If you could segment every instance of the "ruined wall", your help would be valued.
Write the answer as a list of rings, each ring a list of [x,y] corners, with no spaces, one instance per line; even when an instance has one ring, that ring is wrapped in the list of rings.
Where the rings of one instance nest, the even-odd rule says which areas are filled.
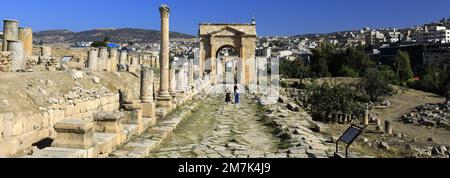
[[[74,56],[75,62],[81,61],[79,62],[85,62],[87,59],[87,53],[88,49],[82,48],[74,48],[56,47],[52,47],[52,57],[54,57],[58,59],[58,60],[62,58],[64,56]],[[33,55],[35,56],[39,56],[41,51],[40,46],[38,46],[33,48]]]
[[[0,155],[10,155],[22,150],[29,148],[34,143],[48,137],[54,138],[55,134],[53,127],[55,123],[67,119],[75,119],[92,120],[94,113],[98,111],[116,111],[119,107],[119,97],[118,90],[130,90],[133,98],[137,98],[139,91],[139,80],[136,76],[126,73],[85,73],[77,71],[75,72],[40,72],[15,74],[9,73],[0,74],[0,79],[3,83],[0,86]]]

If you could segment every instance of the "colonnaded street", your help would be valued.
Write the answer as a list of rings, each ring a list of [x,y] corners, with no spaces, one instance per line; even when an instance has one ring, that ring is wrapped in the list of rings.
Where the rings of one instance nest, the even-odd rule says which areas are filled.
[[[191,116],[184,120],[169,139],[167,143],[163,144],[162,148],[155,152],[153,157],[162,158],[194,157],[195,158],[217,158],[224,157],[228,158],[233,157],[243,158],[252,157],[263,157],[273,155],[278,149],[280,145],[280,140],[273,135],[273,129],[265,125],[261,120],[262,116],[260,108],[257,103],[246,95],[240,104],[225,104],[224,96],[218,95],[213,96],[205,101],[195,110]]]

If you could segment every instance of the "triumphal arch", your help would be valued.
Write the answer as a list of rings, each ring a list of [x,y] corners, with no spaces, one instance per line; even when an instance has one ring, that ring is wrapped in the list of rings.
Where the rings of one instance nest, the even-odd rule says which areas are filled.
[[[231,48],[235,51],[237,56],[235,64],[237,73],[235,82],[238,84],[243,84],[247,86],[254,83],[256,74],[255,63],[256,38],[257,36],[255,24],[228,24],[206,23],[201,23],[199,29],[200,47],[199,58],[200,77],[204,74],[209,74],[212,82],[215,83],[219,83],[219,77],[221,73],[225,71],[227,61],[220,59],[222,50]]]

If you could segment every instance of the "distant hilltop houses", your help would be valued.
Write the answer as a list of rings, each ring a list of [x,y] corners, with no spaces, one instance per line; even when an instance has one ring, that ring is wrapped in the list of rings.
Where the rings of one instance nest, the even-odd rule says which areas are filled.
[[[407,28],[383,28],[373,29],[369,27],[365,27],[359,30],[354,30],[335,32],[324,34],[308,34],[292,36],[279,36],[259,37],[257,47],[257,56],[262,58],[277,57],[282,59],[293,60],[299,58],[303,58],[307,64],[312,54],[311,51],[319,47],[324,43],[331,44],[343,49],[351,47],[363,47],[373,60],[381,64],[388,64],[392,63],[395,53],[399,50],[407,51],[410,54],[414,69],[419,71],[428,65],[445,66],[450,66],[450,18],[444,18],[439,21]]]

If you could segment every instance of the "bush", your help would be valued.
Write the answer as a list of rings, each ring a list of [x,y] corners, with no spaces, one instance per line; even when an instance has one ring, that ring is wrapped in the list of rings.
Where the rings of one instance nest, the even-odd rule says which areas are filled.
[[[327,122],[331,121],[323,117],[334,113],[342,113],[350,115],[360,115],[363,110],[363,106],[358,100],[358,92],[351,86],[347,84],[340,84],[334,85],[327,83],[321,85],[313,84],[308,87],[307,91],[308,97],[307,102],[311,107],[311,111],[313,115],[322,117],[322,121]]]
[[[339,76],[346,77],[348,77],[355,78],[359,76],[359,73],[350,67],[348,66],[341,66],[343,67],[339,70],[338,74],[339,72]]]

